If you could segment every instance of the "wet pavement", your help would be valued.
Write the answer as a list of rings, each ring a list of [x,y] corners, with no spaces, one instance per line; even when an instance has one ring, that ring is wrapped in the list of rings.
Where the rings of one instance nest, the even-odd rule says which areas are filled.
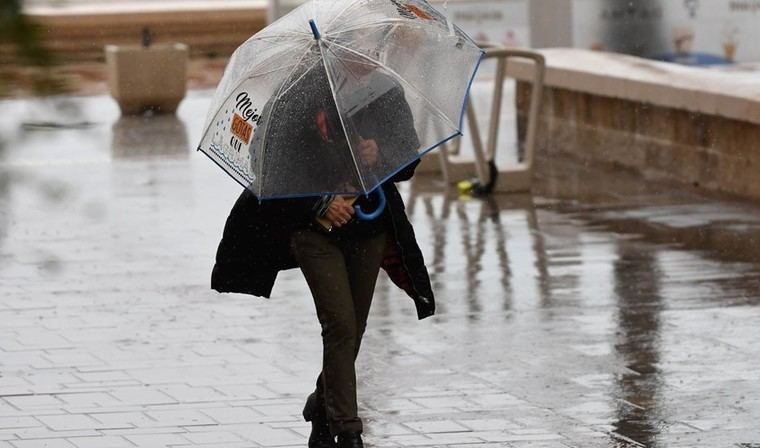
[[[760,445],[760,345],[760,208],[557,159],[540,161],[535,193],[465,201],[433,177],[419,177],[402,186],[408,209],[431,272],[440,310],[434,318],[417,322],[412,303],[382,275],[359,362],[360,401],[370,447],[751,447]],[[191,147],[198,141],[210,92],[192,92],[175,117],[121,119],[114,103],[106,97],[0,103],[0,134],[5,139],[0,174],[0,447],[244,447],[305,446],[309,428],[298,415],[321,362],[319,328],[308,291],[298,270],[281,274],[271,300],[218,294],[208,289],[209,274],[225,217],[240,188]]]

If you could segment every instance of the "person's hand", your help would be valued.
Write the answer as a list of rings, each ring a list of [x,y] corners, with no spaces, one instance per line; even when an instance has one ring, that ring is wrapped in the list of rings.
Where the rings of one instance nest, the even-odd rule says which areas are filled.
[[[333,226],[340,227],[350,221],[354,212],[352,205],[342,196],[336,196],[330,204],[324,216]]]
[[[362,161],[367,165],[375,165],[378,161],[379,148],[375,140],[371,139],[360,139],[359,149],[359,153]]]

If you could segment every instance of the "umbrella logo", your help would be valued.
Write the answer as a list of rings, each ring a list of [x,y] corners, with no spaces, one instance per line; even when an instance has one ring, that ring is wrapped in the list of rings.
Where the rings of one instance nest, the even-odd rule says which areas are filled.
[[[430,20],[433,18],[430,15],[417,6],[411,3],[402,3],[397,0],[390,0],[394,5],[401,16],[410,19],[416,19],[418,18],[426,20]]]
[[[431,16],[415,5],[408,3],[403,5],[405,6],[404,7],[414,14],[416,16],[422,19],[429,20],[433,19],[432,18]]]
[[[234,113],[232,122],[230,130],[237,138],[247,144],[249,144],[252,133],[253,126],[237,113]]]
[[[258,125],[261,119],[261,115],[257,113],[258,109],[253,108],[253,104],[247,92],[242,92],[235,97],[237,101],[236,106],[246,121],[250,120]]]

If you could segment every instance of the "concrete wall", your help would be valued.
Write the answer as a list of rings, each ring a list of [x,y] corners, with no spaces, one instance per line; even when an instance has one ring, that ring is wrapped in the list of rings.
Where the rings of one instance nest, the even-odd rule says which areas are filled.
[[[728,73],[682,67],[635,58],[577,50],[549,50],[544,52],[548,62],[547,81],[540,118],[537,147],[539,154],[566,154],[587,162],[608,164],[636,172],[644,176],[668,180],[712,191],[726,193],[760,201],[760,76],[756,73]],[[523,136],[531,87],[527,82],[531,67],[527,64],[513,64],[509,72],[519,79],[516,102],[519,118],[519,132]]]
[[[646,176],[675,181],[704,189],[760,200],[760,153],[757,149],[760,141],[760,126],[748,122],[670,108],[642,104],[557,88],[547,88],[545,92],[546,105],[542,113],[538,142],[539,152],[545,154],[560,153],[569,154],[584,161],[601,162],[632,170]],[[528,102],[531,85],[521,82],[518,86],[518,96],[522,105]]]

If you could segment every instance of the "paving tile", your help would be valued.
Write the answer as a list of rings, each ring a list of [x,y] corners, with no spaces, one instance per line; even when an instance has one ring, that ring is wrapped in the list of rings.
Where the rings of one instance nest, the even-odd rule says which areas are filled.
[[[142,412],[133,412],[126,411],[122,412],[93,412],[88,415],[101,423],[95,426],[101,429],[114,429],[121,428],[144,427],[151,427],[158,426],[159,422]]]
[[[146,433],[147,434],[131,435],[125,435],[124,437],[138,447],[145,447],[162,448],[180,445],[187,444],[188,440],[178,434]]]
[[[379,447],[528,447],[533,448],[732,447],[759,441],[760,400],[756,398],[760,353],[756,343],[760,326],[760,209],[754,204],[701,195],[557,157],[538,157],[533,194],[467,199],[445,192],[439,179],[421,175],[399,186],[435,286],[438,315],[418,323],[412,302],[381,273],[357,365],[360,408],[369,445]],[[114,102],[102,96],[71,99],[90,128],[31,131],[24,124],[35,101],[0,101],[0,125],[15,142],[0,151],[0,171],[10,180],[0,183],[0,337],[0,446],[73,448],[102,447],[236,447],[305,446],[310,428],[299,414],[321,364],[320,330],[307,287],[297,269],[280,273],[271,301],[209,291],[208,278],[225,218],[241,189],[195,152],[124,160],[135,148],[121,143],[127,134],[162,136],[156,151],[174,142],[183,148],[198,137],[211,92],[190,92],[176,116],[121,121]],[[488,88],[476,82],[472,97],[476,108],[487,109]],[[515,133],[514,121],[502,128]]]
[[[161,392],[173,398],[178,402],[186,403],[189,402],[216,402],[224,399],[225,395],[210,387],[192,387],[185,385],[172,385],[172,386],[161,387]]]
[[[3,399],[13,406],[19,409],[24,410],[43,408],[56,408],[61,406],[64,403],[54,396],[46,394],[47,395],[29,395],[7,396]]]
[[[24,440],[39,439],[65,438],[70,437],[94,437],[100,435],[100,433],[93,429],[81,429],[59,430],[55,430],[44,428],[20,428],[18,429],[12,430],[16,438]]]
[[[520,429],[520,426],[513,422],[503,419],[495,419],[475,419],[457,420],[458,423],[475,431],[511,430]]]
[[[68,393],[58,394],[56,397],[66,403],[70,407],[84,408],[103,407],[122,405],[124,404],[122,402],[109,394],[104,392],[83,392],[79,393]]]
[[[65,440],[56,438],[57,439],[47,439],[25,440],[13,441],[9,443],[15,448],[76,448],[76,446]]]
[[[216,443],[199,445],[205,448],[257,448],[250,442],[226,442],[218,444]],[[186,445],[172,445],[172,448],[193,448],[199,446],[195,444],[190,444]],[[298,446],[296,445],[280,445],[283,446]]]
[[[243,442],[243,439],[239,436],[232,433],[220,431],[215,431],[213,432],[198,432],[185,434],[184,437],[193,443],[198,445],[231,443],[236,442]]]
[[[202,409],[200,411],[211,418],[215,422],[221,424],[241,423],[250,422],[257,422],[262,415],[261,413],[257,412],[250,408],[241,406],[231,406],[229,407],[225,407]]]
[[[18,417],[0,417],[0,429],[26,428],[29,427],[39,427],[43,425],[40,420],[27,416],[20,416]]]
[[[414,421],[406,422],[405,425],[419,432],[428,434],[435,433],[467,432],[469,429],[462,425],[450,420],[439,420],[437,421]]]
[[[132,405],[130,404],[140,405],[171,404],[176,403],[176,400],[161,392],[160,391],[145,387],[125,387],[121,388],[117,388],[109,393],[125,405]]]
[[[133,380],[125,372],[118,370],[107,370],[105,371],[76,372],[76,376],[84,382],[89,382],[98,383],[118,381],[128,381]]]
[[[289,429],[275,429],[270,427],[264,423],[260,424],[250,425],[236,429],[235,433],[247,440],[253,441],[262,446],[276,446],[294,444],[302,444],[306,441],[299,435]]]
[[[163,411],[152,411],[146,412],[146,415],[157,422],[159,426],[186,426],[209,425],[213,425],[217,423],[212,419],[200,412],[193,410],[165,410]]]
[[[93,419],[85,415],[78,415],[68,414],[66,415],[40,416],[37,418],[49,428],[56,431],[87,429],[93,428],[96,423]]]
[[[131,448],[135,445],[124,438],[116,436],[96,436],[94,437],[77,437],[69,438],[68,441],[75,445],[78,448]]]

